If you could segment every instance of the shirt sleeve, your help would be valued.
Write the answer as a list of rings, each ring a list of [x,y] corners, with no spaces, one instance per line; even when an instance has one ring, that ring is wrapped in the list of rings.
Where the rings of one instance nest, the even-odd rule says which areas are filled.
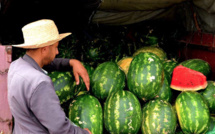
[[[51,83],[47,82],[41,82],[37,87],[30,100],[30,108],[34,114],[43,126],[47,128],[50,134],[90,134],[85,130],[72,124],[68,118],[66,116],[60,105],[60,103],[58,97],[55,92],[54,88]]]
[[[59,58],[55,58],[50,64],[43,67],[46,71],[50,72],[55,71],[70,71],[71,69],[71,65],[70,67],[69,60],[71,59]]]

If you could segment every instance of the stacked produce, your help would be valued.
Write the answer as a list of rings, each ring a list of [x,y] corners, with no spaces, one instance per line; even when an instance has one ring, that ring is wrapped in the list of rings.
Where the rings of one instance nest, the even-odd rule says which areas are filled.
[[[90,91],[88,93],[81,77],[79,86],[77,86],[72,72],[53,72],[49,74],[52,79],[56,91],[66,115],[77,125],[83,128],[89,128],[93,134],[166,134],[195,134],[200,133],[214,134],[215,128],[215,82],[210,80],[211,68],[207,62],[201,59],[191,59],[187,60],[181,59],[177,52],[180,47],[175,39],[177,38],[178,29],[175,29],[175,23],[173,28],[165,22],[164,28],[159,21],[154,26],[150,21],[150,24],[138,24],[126,26],[101,26],[89,25],[87,29],[73,34],[60,42],[59,49],[59,55],[56,57],[65,58],[74,58],[82,61],[89,74],[91,83]],[[15,54],[14,59],[24,54],[23,50],[14,47]],[[192,73],[189,75],[184,75],[189,68]],[[178,68],[182,70],[177,72]],[[177,82],[174,81],[177,77]]]
[[[215,82],[206,79],[210,72],[210,66],[207,62],[200,59],[192,59],[181,62],[179,62],[174,59],[168,59],[164,50],[156,46],[142,47],[134,53],[138,53],[133,56],[123,57],[116,62],[112,61],[106,61],[99,64],[93,69],[91,68],[90,76],[91,82],[91,89],[88,93],[85,88],[75,98],[72,94],[78,94],[75,85],[72,90],[69,90],[62,85],[62,89],[55,92],[62,98],[63,91],[67,93],[66,99],[59,99],[65,104],[65,100],[70,104],[67,115],[72,122],[83,128],[89,128],[93,134],[103,134],[107,133],[118,134],[140,134],[172,134],[176,133],[187,134],[202,134],[206,133],[210,134],[213,130],[215,125],[214,117],[213,116],[215,112]],[[50,75],[54,83],[60,77],[56,75]],[[68,75],[64,80],[61,80],[61,84],[67,80]],[[85,86],[81,82],[79,86]],[[74,83],[73,79],[70,83]],[[71,95],[70,99],[67,98]]]

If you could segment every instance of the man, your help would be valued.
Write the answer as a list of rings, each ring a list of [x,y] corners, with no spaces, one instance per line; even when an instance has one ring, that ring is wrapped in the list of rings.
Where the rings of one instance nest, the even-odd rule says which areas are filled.
[[[15,124],[13,133],[16,134],[85,134],[92,133],[87,129],[82,129],[78,127],[73,124],[66,118],[65,114],[62,109],[58,98],[56,94],[51,80],[49,76],[47,76],[46,71],[42,69],[45,66],[50,66],[46,68],[58,69],[56,70],[65,69],[71,66],[73,70],[77,84],[79,84],[79,76],[82,77],[88,90],[89,90],[89,77],[86,70],[78,60],[70,59],[72,60],[66,59],[65,60],[59,59],[55,59],[55,57],[58,53],[58,45],[60,40],[61,40],[72,33],[59,34],[57,28],[55,24],[52,20],[43,19],[38,21],[33,22],[23,27],[22,30],[24,37],[25,43],[20,45],[13,45],[14,47],[18,47],[27,49],[26,53],[23,57],[18,59],[11,63],[8,74],[8,100],[11,111],[14,118]]]

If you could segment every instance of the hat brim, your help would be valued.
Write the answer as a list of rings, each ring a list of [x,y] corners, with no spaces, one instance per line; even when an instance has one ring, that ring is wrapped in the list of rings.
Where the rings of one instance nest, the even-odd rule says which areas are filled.
[[[57,39],[48,41],[43,43],[37,44],[24,44],[26,43],[22,44],[13,45],[11,46],[21,48],[30,49],[34,49],[43,47],[52,45],[57,42],[70,35],[72,34],[70,33],[62,33],[64,34],[59,34],[59,37]]]

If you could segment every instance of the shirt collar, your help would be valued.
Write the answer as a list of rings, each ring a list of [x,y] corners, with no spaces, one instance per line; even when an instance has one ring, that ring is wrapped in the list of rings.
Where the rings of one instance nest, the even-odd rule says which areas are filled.
[[[29,55],[25,54],[23,57],[23,61],[24,60],[27,62],[37,70],[45,74],[47,74],[47,71],[43,70],[45,69],[40,68],[40,67],[33,58],[32,59]]]

